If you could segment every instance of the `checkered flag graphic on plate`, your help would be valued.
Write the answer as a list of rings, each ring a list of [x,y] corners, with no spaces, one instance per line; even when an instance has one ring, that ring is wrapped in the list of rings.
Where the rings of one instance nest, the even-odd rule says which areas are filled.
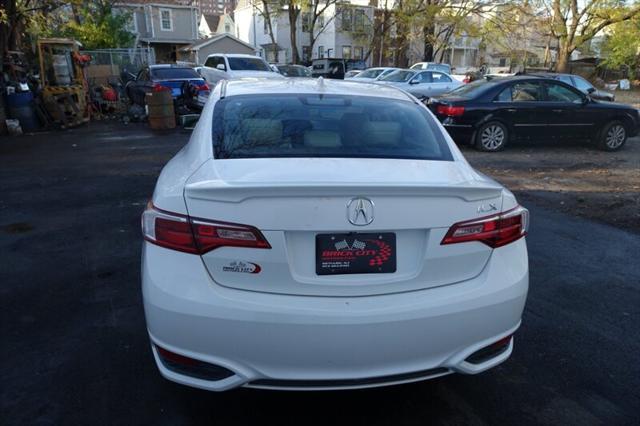
[[[337,250],[341,250],[348,249],[349,247],[348,242],[347,244],[346,240],[341,240],[343,241],[336,242],[334,245],[336,249]]]
[[[351,247],[352,249],[356,249],[361,250],[365,248],[366,247],[366,243],[363,242],[355,239]]]

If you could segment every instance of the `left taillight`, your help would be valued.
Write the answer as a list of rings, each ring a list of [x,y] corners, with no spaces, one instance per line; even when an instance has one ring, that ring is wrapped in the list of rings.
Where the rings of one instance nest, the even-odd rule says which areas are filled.
[[[144,239],[159,246],[192,254],[203,254],[220,247],[270,248],[272,248],[259,230],[250,226],[192,218],[188,216],[161,210],[149,203],[142,215],[142,230]]]
[[[449,230],[441,242],[442,245],[476,241],[483,243],[493,248],[501,247],[517,240],[523,237],[527,234],[529,223],[529,212],[525,207],[517,206],[517,207],[499,214],[482,218],[455,223]]]
[[[207,83],[204,83],[204,84],[196,86],[197,91],[210,91],[210,88]]]
[[[437,113],[441,115],[444,115],[450,117],[462,116],[463,115],[465,110],[464,106],[437,105]]]

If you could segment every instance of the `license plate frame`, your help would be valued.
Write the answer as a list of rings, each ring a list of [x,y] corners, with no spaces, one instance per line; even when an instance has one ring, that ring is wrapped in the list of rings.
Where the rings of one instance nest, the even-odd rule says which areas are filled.
[[[332,275],[367,274],[394,273],[397,268],[396,234],[392,232],[373,232],[369,233],[326,233],[316,234],[315,241],[316,248],[315,252],[316,274],[321,276]]]

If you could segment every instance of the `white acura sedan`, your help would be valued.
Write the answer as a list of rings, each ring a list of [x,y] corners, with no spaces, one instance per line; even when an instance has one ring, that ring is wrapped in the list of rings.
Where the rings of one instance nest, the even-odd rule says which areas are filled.
[[[162,375],[172,381],[209,390],[225,390],[241,386],[276,389],[347,389],[396,384],[428,379],[456,372],[474,375],[506,361],[513,349],[513,335],[520,323],[528,288],[528,261],[525,241],[529,214],[504,187],[471,168],[440,124],[417,99],[393,87],[319,79],[225,81],[214,89],[189,143],[164,167],[142,221],[144,237],[142,272],[144,306],[153,355]]]

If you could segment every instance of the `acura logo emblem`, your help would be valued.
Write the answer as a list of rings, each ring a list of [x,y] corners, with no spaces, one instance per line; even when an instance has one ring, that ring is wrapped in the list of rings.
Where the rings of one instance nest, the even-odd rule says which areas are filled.
[[[366,198],[352,198],[347,205],[347,217],[350,223],[357,226],[362,226],[369,225],[374,219],[374,205],[372,201]]]

